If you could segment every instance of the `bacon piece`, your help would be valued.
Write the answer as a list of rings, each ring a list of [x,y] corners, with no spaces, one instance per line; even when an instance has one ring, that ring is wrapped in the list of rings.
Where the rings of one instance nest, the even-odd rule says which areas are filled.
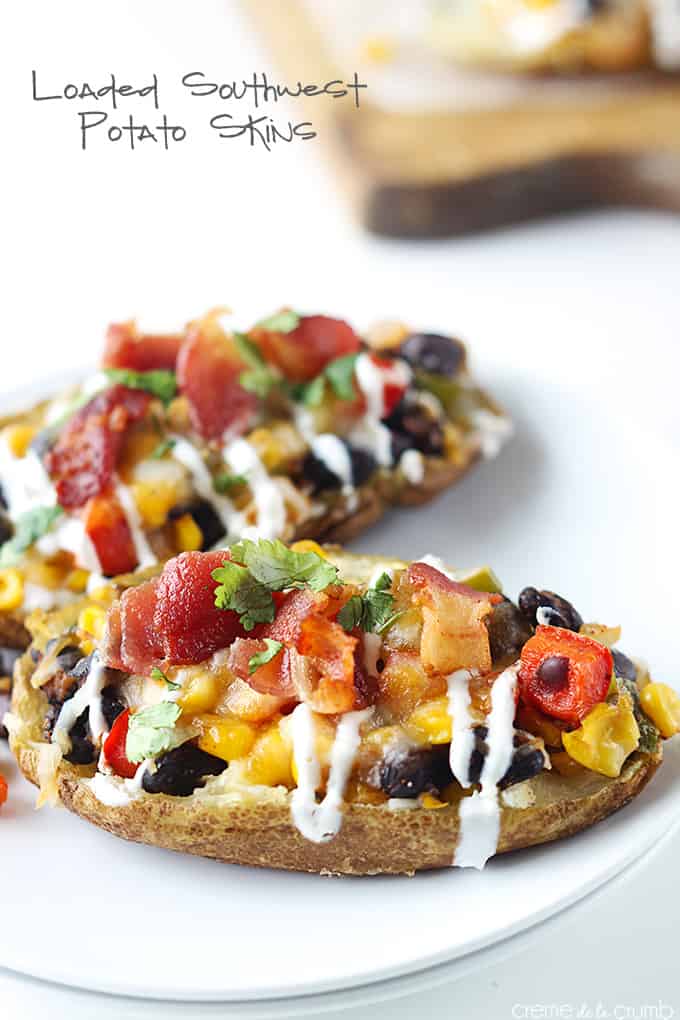
[[[297,650],[307,661],[297,693],[313,710],[323,714],[333,714],[349,711],[357,707],[357,691],[355,687],[355,651],[359,640],[345,632],[341,626],[318,614],[313,614],[302,621]]]
[[[103,573],[108,576],[115,576],[133,571],[137,564],[137,556],[133,539],[125,513],[115,496],[110,492],[91,498],[83,510],[83,522],[86,533],[93,545]]]
[[[264,639],[238,638],[232,645],[229,653],[228,666],[234,675],[247,682],[255,691],[284,698],[293,696],[295,691],[290,672],[289,652],[285,648],[268,662],[260,666],[251,674],[249,668],[250,659],[256,654],[266,651],[267,647]]]
[[[229,647],[236,637],[246,635],[235,612],[217,609],[215,605],[215,581],[211,578],[212,571],[224,563],[225,552],[196,553],[189,552],[180,555],[167,563],[160,577],[125,592],[120,601],[109,612],[104,652],[106,663],[128,672],[147,675],[154,666],[162,668],[172,665],[190,665],[204,661],[217,651]]]
[[[164,335],[140,334],[133,321],[110,325],[107,331],[102,367],[107,368],[127,369],[137,371],[166,370],[175,371],[177,359],[184,337],[180,335]]]
[[[117,385],[99,393],[74,415],[45,459],[46,469],[55,482],[59,504],[66,509],[74,509],[83,506],[88,500],[101,494],[111,482],[123,440],[128,428],[144,416],[151,400],[150,393]]]
[[[329,362],[344,355],[358,352],[361,348],[361,340],[347,322],[321,315],[313,315],[301,318],[296,328],[287,333],[274,332],[257,327],[250,332],[251,339],[257,344],[266,360],[275,364],[290,381],[301,382],[309,381],[320,373]]]
[[[183,395],[187,398],[192,426],[204,439],[219,439],[227,429],[244,430],[257,404],[257,397],[240,386],[239,377],[245,366],[232,344],[227,337],[206,334],[195,328],[188,335],[181,348],[177,362],[178,384]]]
[[[412,598],[414,604],[422,607],[423,621],[420,655],[426,670],[433,673],[447,674],[463,668],[486,673],[491,670],[492,660],[485,618],[491,611],[492,605],[501,600],[501,596],[478,592],[450,579],[432,566],[422,563],[414,563],[407,569],[407,579],[414,588]]]

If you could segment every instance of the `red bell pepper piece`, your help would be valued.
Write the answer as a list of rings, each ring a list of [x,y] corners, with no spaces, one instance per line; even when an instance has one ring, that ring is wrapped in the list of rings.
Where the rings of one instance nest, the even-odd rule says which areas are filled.
[[[0,773],[0,806],[6,802],[8,794],[8,786],[6,781],[4,777]]]
[[[83,512],[83,522],[85,530],[95,549],[102,572],[109,577],[133,571],[137,565],[137,555],[127,519],[121,505],[111,492],[90,499]]]
[[[130,710],[126,709],[115,720],[108,736],[104,743],[103,748],[104,757],[116,774],[125,778],[134,778],[138,766],[128,760],[126,753],[126,743],[129,725]]]
[[[526,703],[532,705],[546,715],[578,725],[594,706],[606,698],[613,671],[612,654],[608,648],[589,638],[566,629],[549,626],[539,626],[534,636],[523,646],[519,676],[520,697]]]

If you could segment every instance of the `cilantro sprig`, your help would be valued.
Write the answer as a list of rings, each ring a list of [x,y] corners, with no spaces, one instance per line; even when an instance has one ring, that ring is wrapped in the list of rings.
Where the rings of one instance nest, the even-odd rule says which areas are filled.
[[[215,591],[215,605],[219,608],[236,612],[245,630],[251,630],[259,623],[272,623],[277,609],[271,592],[309,587],[315,591],[321,591],[337,580],[337,567],[314,552],[296,552],[288,548],[279,540],[255,540],[245,539],[230,547],[232,559],[212,572],[212,577],[218,584]]]
[[[354,382],[354,373],[358,354],[352,353],[335,359],[327,364],[321,373],[310,382],[299,387],[294,395],[297,400],[308,406],[318,406],[322,403],[328,383],[337,399],[349,401],[354,399],[356,395],[356,390]]]
[[[219,493],[224,494],[230,492],[235,489],[247,484],[247,479],[244,475],[238,474],[233,474],[224,472],[214,477],[213,483],[215,490]]]
[[[112,382],[126,386],[130,388],[143,390],[150,393],[167,405],[173,400],[177,392],[177,380],[174,372],[166,370],[136,371],[112,368],[105,370],[107,376]]]
[[[355,595],[345,604],[338,614],[337,619],[345,631],[350,631],[358,627],[364,631],[378,633],[385,629],[398,615],[393,613],[394,598],[390,591],[392,579],[388,573],[384,571],[374,584],[362,595]]]
[[[148,758],[154,758],[170,749],[175,741],[174,727],[181,713],[180,707],[173,701],[164,701],[134,713],[130,717],[126,743],[126,757],[133,763],[139,763]]]
[[[156,460],[162,459],[176,444],[176,440],[172,438],[166,438],[160,442],[151,454],[151,459]]]
[[[283,309],[278,312],[258,322],[257,327],[271,332],[288,333],[295,329],[300,323],[300,315],[291,309]]]
[[[34,508],[20,515],[15,524],[14,536],[4,543],[0,549],[0,567],[6,567],[14,565],[23,553],[40,538],[49,531],[58,518],[62,515],[63,511],[60,506],[43,506]]]
[[[233,333],[233,339],[238,351],[248,368],[242,371],[239,377],[240,386],[261,398],[266,398],[271,390],[280,379],[272,367],[267,364],[257,346],[244,333]]]
[[[249,660],[248,667],[249,676],[251,675],[261,666],[266,664],[276,657],[284,646],[282,642],[269,638],[264,638],[266,649],[254,654]]]
[[[165,683],[169,690],[173,691],[177,691],[181,689],[181,684],[175,682],[169,679],[165,673],[157,667],[153,667],[151,671],[151,678],[158,681]]]

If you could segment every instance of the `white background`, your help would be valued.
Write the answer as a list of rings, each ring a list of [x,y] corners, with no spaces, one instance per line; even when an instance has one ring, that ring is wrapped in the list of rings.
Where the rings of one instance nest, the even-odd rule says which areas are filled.
[[[178,83],[184,72],[201,69],[215,81],[228,81],[258,69],[276,73],[229,0],[98,0],[4,0],[0,25],[4,186],[1,391],[62,372],[66,363],[95,362],[107,321],[137,316],[149,328],[172,328],[217,303],[229,304],[242,325],[284,303],[300,309],[345,316],[359,326],[377,318],[396,317],[425,328],[456,331],[470,343],[477,373],[498,390],[518,417],[531,420],[531,408],[522,405],[521,379],[551,370],[579,383],[589,395],[616,393],[648,441],[674,448],[678,434],[677,378],[680,311],[680,225],[669,215],[613,212],[571,218],[472,239],[412,244],[370,238],[356,225],[316,141],[279,145],[271,153],[249,148],[244,140],[219,141],[207,127],[210,115],[231,108],[212,100],[187,99]],[[505,963],[497,963],[453,986],[364,1013],[376,1017],[443,1016],[510,1018],[513,1004],[623,1004],[631,1009],[663,999],[680,1011],[675,955],[679,900],[676,865],[680,841],[676,837],[629,881],[576,910]],[[87,152],[80,151],[75,102],[32,102],[30,72],[35,66],[50,93],[71,81],[104,84],[109,70],[135,84],[145,84],[154,70],[160,77],[161,111],[189,126],[190,140],[166,152],[149,142],[136,152],[106,143],[100,131]],[[36,1014],[41,993],[0,973],[3,1018]],[[93,1001],[49,992],[49,1017],[94,1015]],[[139,119],[157,120],[148,100],[133,107]],[[622,479],[621,491],[612,495],[612,514],[635,479]],[[567,413],[554,417],[549,427],[569,428]],[[378,532],[365,544],[389,548]],[[290,112],[280,108],[273,115],[285,123]],[[641,522],[640,547],[650,541]],[[606,522],[594,523],[606,542]],[[489,538],[480,528],[480,549]]]

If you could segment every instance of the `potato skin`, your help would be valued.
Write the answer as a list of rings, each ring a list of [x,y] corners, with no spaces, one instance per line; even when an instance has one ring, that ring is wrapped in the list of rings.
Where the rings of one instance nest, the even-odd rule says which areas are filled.
[[[96,825],[124,839],[237,864],[337,875],[412,874],[420,870],[451,866],[459,833],[457,804],[438,810],[415,809],[395,812],[383,805],[348,805],[339,835],[327,844],[315,844],[303,838],[290,820],[290,793],[283,788],[245,788],[237,794],[210,795],[203,789],[184,799],[145,793],[125,807],[110,808],[97,800],[83,780],[94,773],[92,768],[61,763],[58,774],[59,799],[68,809]],[[569,780],[545,772],[531,782],[536,803],[523,809],[502,806],[499,852],[506,852],[571,836],[618,810],[641,791],[661,763],[661,745],[654,756],[636,752],[629,758],[619,779],[609,780],[591,773]],[[11,734],[10,743],[23,774],[33,783],[38,783],[38,762],[45,697],[29,681],[35,667],[29,652],[17,663],[12,709],[24,724],[20,733]],[[364,579],[378,565],[401,566],[402,561],[352,555],[328,549],[346,579]],[[63,613],[44,616],[41,625],[44,633],[57,633],[65,621]],[[126,578],[126,585],[138,583],[149,573]]]

